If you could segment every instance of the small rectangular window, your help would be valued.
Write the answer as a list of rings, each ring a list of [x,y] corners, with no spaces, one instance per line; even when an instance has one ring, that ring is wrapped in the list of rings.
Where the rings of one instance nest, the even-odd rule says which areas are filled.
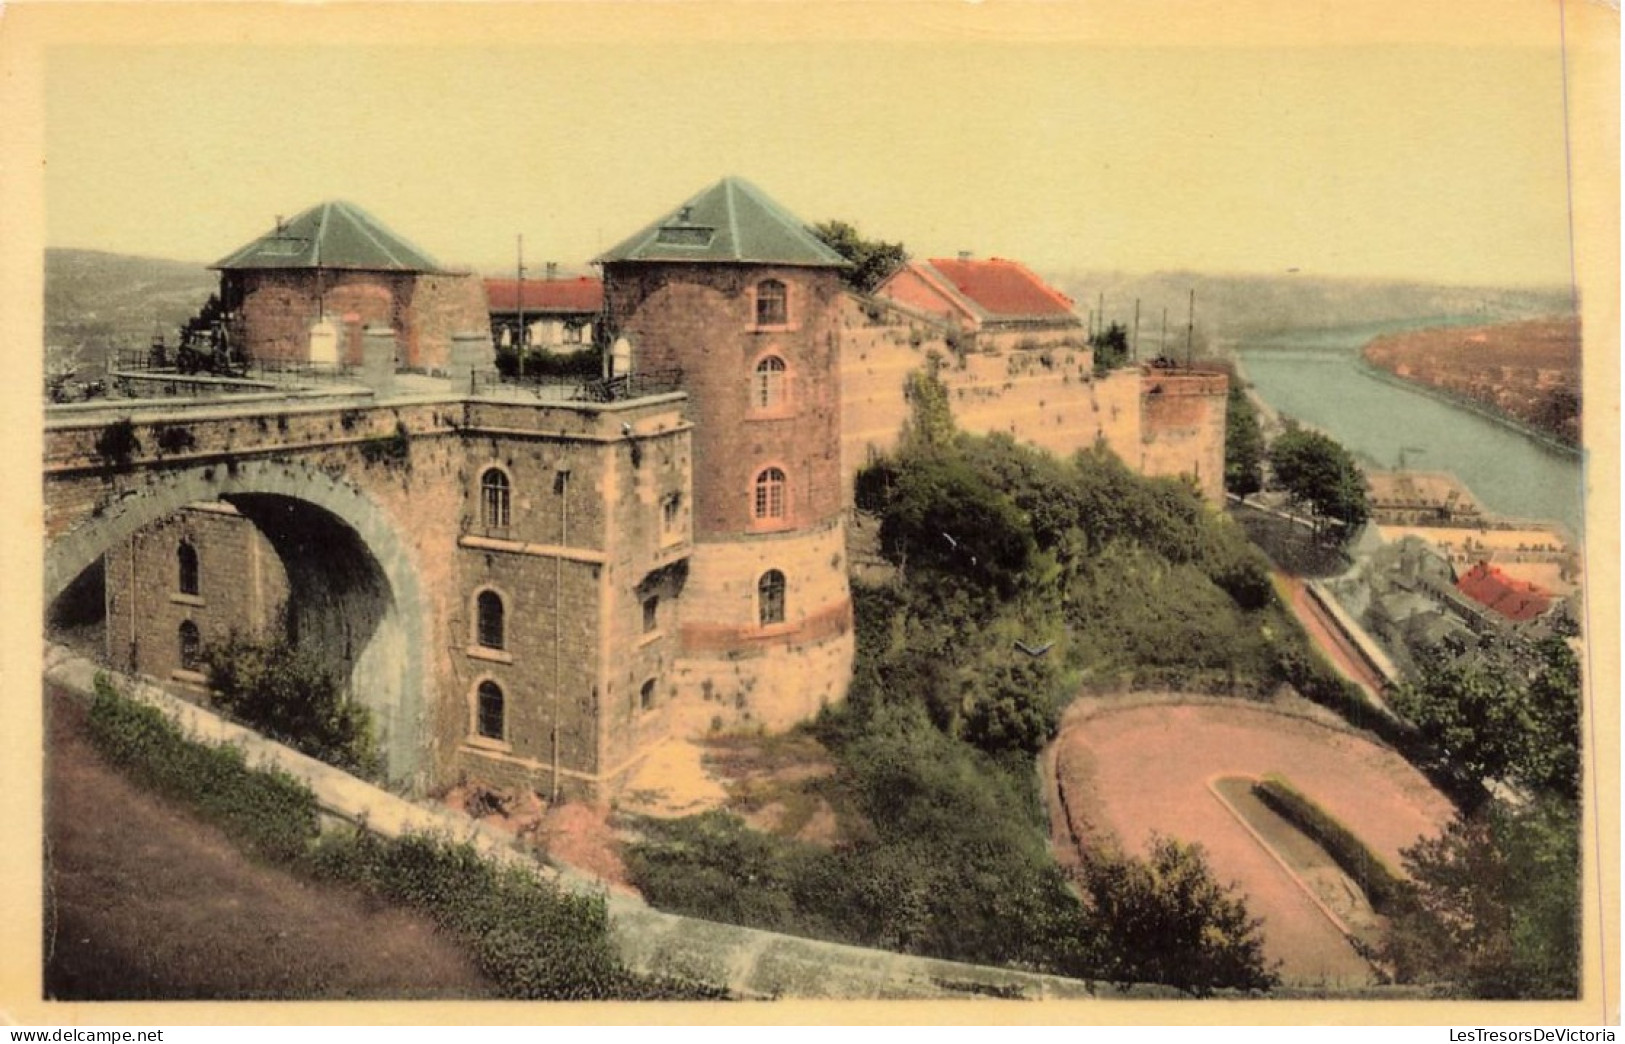
[[[787,286],[782,282],[770,279],[757,284],[756,296],[757,326],[783,326],[787,324]]]

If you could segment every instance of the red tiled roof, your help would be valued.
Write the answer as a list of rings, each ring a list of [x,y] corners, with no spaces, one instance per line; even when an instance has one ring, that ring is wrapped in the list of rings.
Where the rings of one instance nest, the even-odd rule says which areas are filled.
[[[603,285],[601,279],[582,276],[577,278],[525,280],[523,305],[526,312],[596,314],[602,310],[603,298]],[[518,279],[485,279],[489,311],[494,312],[516,312],[518,308]]]
[[[1481,561],[1461,577],[1456,586],[1462,594],[1514,622],[1524,622],[1540,616],[1551,607],[1550,595],[1534,584],[1510,578],[1487,562]]]
[[[983,260],[931,259],[928,263],[943,280],[994,319],[1006,317],[1073,317],[1071,299],[1045,284],[1038,276],[1019,262],[997,258]]]

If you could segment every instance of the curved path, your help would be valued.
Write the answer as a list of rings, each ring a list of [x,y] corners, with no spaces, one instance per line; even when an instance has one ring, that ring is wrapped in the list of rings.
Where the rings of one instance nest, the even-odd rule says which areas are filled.
[[[1333,618],[1310,594],[1303,579],[1283,573],[1276,573],[1277,588],[1285,595],[1283,599],[1314,642],[1341,674],[1361,687],[1370,699],[1383,706],[1382,694],[1387,682],[1369,663]]]
[[[1259,705],[1230,701],[1148,703],[1136,698],[1117,707],[1097,700],[1083,700],[1068,713],[1054,748],[1052,799],[1064,791],[1066,812],[1054,811],[1057,842],[1087,844],[1092,837],[1115,836],[1128,851],[1143,854],[1153,833],[1202,844],[1216,877],[1245,894],[1250,913],[1262,919],[1267,958],[1281,961],[1282,978],[1297,985],[1358,986],[1371,980],[1371,970],[1280,862],[1223,806],[1208,784],[1219,777],[1281,774],[1343,823],[1398,869],[1401,851],[1422,836],[1440,833],[1453,813],[1452,805],[1395,752],[1356,733]]]

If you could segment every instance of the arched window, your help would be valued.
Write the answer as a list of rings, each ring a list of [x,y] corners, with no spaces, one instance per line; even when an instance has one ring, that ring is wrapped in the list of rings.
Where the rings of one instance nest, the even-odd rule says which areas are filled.
[[[490,468],[483,473],[481,479],[481,512],[483,525],[488,528],[508,528],[510,515],[510,485],[507,475],[497,468]]]
[[[476,730],[478,736],[495,740],[503,740],[505,736],[505,699],[502,689],[495,682],[487,680],[481,683],[477,689]]]
[[[758,283],[756,291],[757,326],[783,326],[787,324],[787,289],[784,283],[775,279],[769,279]]]
[[[656,681],[651,677],[642,684],[639,697],[640,709],[646,711],[652,709],[655,699]]]
[[[786,477],[783,471],[775,467],[770,467],[760,472],[757,476],[754,489],[754,517],[759,520],[781,519],[785,517],[785,498]]]
[[[486,648],[500,650],[505,648],[505,609],[501,596],[493,591],[487,590],[480,593],[477,598],[477,641],[479,645]]]
[[[759,623],[764,626],[783,623],[785,618],[785,603],[786,583],[784,574],[777,570],[771,570],[761,576],[758,583],[758,597]]]
[[[183,540],[177,547],[178,587],[180,594],[196,596],[200,591],[198,555],[196,549],[188,542]]]
[[[178,631],[180,668],[192,672],[198,669],[201,646],[200,631],[196,624],[188,619],[180,624]]]
[[[768,356],[759,361],[753,374],[752,399],[753,408],[761,410],[777,408],[785,404],[787,388],[787,368],[783,359],[777,356]]]

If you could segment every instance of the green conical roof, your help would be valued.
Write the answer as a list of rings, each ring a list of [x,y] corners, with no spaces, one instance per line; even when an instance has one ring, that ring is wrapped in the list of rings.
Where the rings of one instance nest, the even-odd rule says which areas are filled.
[[[635,261],[786,264],[802,266],[843,267],[848,262],[808,231],[804,223],[746,180],[730,176],[713,185],[595,259],[595,263]]]
[[[360,208],[345,201],[329,201],[314,206],[212,265],[216,269],[298,269],[317,268],[425,272],[437,272],[441,268],[431,257],[389,230]]]

